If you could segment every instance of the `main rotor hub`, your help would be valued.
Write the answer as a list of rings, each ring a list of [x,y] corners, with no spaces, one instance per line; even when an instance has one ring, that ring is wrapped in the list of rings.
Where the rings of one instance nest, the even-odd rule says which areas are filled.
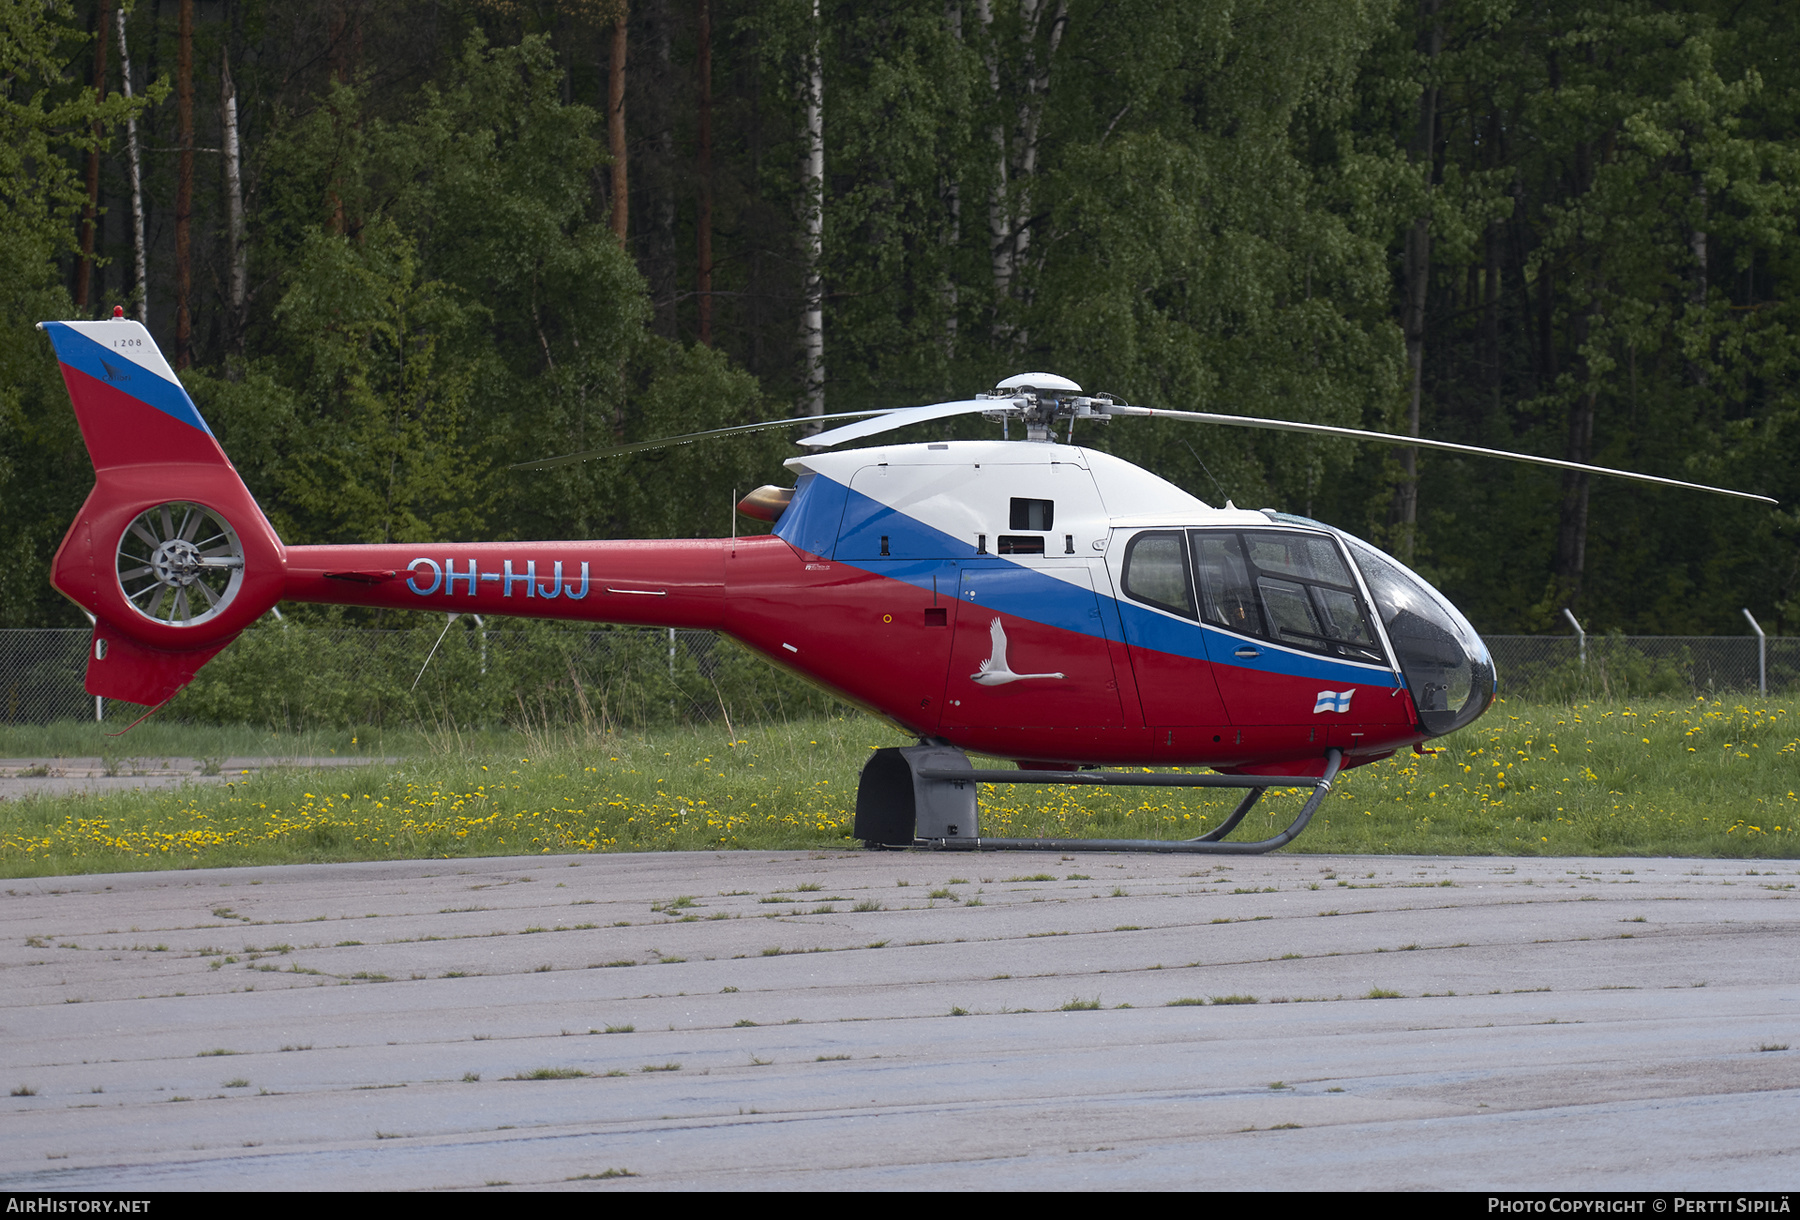
[[[983,412],[985,417],[1006,423],[1016,416],[1025,424],[1027,441],[1054,441],[1054,428],[1059,421],[1068,420],[1070,437],[1075,419],[1095,419],[1105,422],[1111,418],[1104,407],[1113,401],[1109,395],[1083,396],[1080,385],[1069,379],[1052,373],[1037,372],[1018,374],[1001,381],[993,394],[977,395],[982,399],[1004,400],[1006,404]]]

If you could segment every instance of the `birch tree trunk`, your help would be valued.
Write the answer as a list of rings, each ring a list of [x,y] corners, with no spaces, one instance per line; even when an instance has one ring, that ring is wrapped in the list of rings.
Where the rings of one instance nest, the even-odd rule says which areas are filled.
[[[625,77],[627,58],[627,32],[628,2],[620,0],[611,41],[608,86],[608,137],[612,163],[610,174],[611,190],[611,229],[621,245],[626,245],[629,229],[629,197],[627,151],[625,129]]]
[[[1047,24],[1048,0],[1019,0],[1020,46],[1016,99],[1009,107],[1006,95],[1007,76],[994,32],[993,0],[977,0],[976,13],[983,32],[983,54],[996,116],[988,131],[994,148],[994,179],[989,201],[989,242],[997,314],[996,338],[1013,346],[1023,345],[1025,339],[1004,316],[1006,304],[1017,297],[1020,266],[1032,241],[1033,198],[1031,189],[1038,161],[1042,116],[1050,88],[1053,60],[1067,24],[1068,0],[1059,0]],[[1010,135],[1001,116],[1009,112],[1013,123]]]
[[[247,299],[247,251],[244,232],[244,211],[236,91],[230,69],[228,51],[221,50],[221,100],[222,146],[225,191],[229,313],[226,330],[228,346],[241,356]]]
[[[802,251],[803,274],[802,297],[803,394],[800,414],[816,416],[825,414],[825,377],[822,314],[822,276],[821,271],[824,193],[824,149],[819,0],[813,0],[806,60],[805,134]],[[808,431],[817,432],[817,425],[810,425]]]
[[[1691,194],[1695,209],[1695,218],[1688,234],[1688,244],[1693,263],[1690,273],[1688,299],[1691,317],[1696,325],[1705,326],[1705,310],[1708,294],[1708,234],[1706,230],[1708,195],[1704,180],[1696,172]],[[1705,364],[1689,358],[1686,371],[1689,384],[1696,388],[1705,388],[1709,382]]]
[[[1060,0],[1046,30],[1040,52],[1039,33],[1046,6],[1045,0],[1021,0],[1024,28],[1021,37],[1024,92],[1019,103],[1017,123],[1018,136],[1017,163],[1014,179],[1016,186],[1011,223],[1014,271],[1025,261],[1032,239],[1032,185],[1038,165],[1042,117],[1048,99],[1053,61],[1067,24],[1068,0]]]
[[[988,132],[993,147],[994,169],[988,209],[989,244],[996,310],[1009,298],[1013,269],[1009,196],[1009,161],[1005,129],[998,118],[1002,101],[1002,80],[998,49],[993,33],[992,0],[977,0],[976,13],[982,32],[982,51],[996,116]]]
[[[127,116],[127,143],[132,202],[134,249],[134,286],[137,316],[141,324],[148,326],[148,289],[146,275],[145,229],[142,197],[141,169],[135,112]],[[121,6],[115,13],[117,34],[121,63],[122,92],[128,101],[133,97],[131,71],[126,32],[126,11]]]

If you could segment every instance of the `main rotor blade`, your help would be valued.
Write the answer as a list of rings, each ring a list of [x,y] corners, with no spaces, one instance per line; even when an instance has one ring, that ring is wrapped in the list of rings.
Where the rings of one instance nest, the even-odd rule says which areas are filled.
[[[979,399],[958,401],[900,409],[882,414],[880,418],[843,426],[808,437],[800,438],[797,443],[810,448],[826,447],[895,429],[911,424],[1005,407],[1011,403],[1006,399]]]
[[[555,467],[593,459],[689,443],[709,438],[745,434],[763,430],[797,426],[820,420],[861,418],[888,414],[901,409],[895,408],[798,417],[716,429],[588,450],[568,455],[515,464],[507,468],[514,470],[541,469]]]
[[[1421,447],[1521,462],[1745,499],[1774,505],[1780,503],[1773,498],[1753,493],[1569,461],[1436,440],[1324,425],[1251,417],[1112,404],[1103,408],[1108,414],[1171,418],[1257,429],[1318,434],[1404,446]]]

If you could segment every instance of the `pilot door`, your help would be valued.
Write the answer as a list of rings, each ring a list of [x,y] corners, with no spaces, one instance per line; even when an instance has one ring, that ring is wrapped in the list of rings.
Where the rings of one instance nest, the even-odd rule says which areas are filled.
[[[1195,604],[1190,555],[1184,531],[1152,529],[1128,538],[1119,554],[1119,606],[1145,722],[1153,731],[1158,753],[1189,753],[1192,738],[1216,745],[1229,721],[1210,663]]]
[[[1191,530],[1189,543],[1201,618],[1207,626],[1219,690],[1235,723],[1286,727],[1295,742],[1357,750],[1364,739],[1387,738],[1410,727],[1410,709],[1373,626],[1366,599],[1337,541],[1324,533],[1254,529]]]
[[[961,575],[950,669],[945,692],[942,727],[1080,727],[1107,729],[1123,726],[1120,698],[1098,600],[1086,564],[1075,562],[1034,569],[1012,564],[966,565]]]

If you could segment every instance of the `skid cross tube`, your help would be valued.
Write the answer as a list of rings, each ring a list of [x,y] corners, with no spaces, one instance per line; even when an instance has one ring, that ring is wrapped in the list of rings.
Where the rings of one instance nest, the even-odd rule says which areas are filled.
[[[1304,830],[1329,791],[1342,765],[1341,750],[1329,749],[1322,776],[1261,776],[1137,774],[1117,772],[1065,772],[970,770],[932,766],[919,767],[915,773],[920,780],[956,783],[1042,783],[1066,785],[1243,788],[1250,790],[1225,822],[1210,833],[1186,840],[1025,839],[974,837],[919,838],[916,845],[951,850],[1000,850],[1091,851],[1206,854],[1263,854],[1287,845]],[[1278,835],[1254,842],[1222,842],[1269,788],[1309,788],[1313,790],[1293,823]]]

